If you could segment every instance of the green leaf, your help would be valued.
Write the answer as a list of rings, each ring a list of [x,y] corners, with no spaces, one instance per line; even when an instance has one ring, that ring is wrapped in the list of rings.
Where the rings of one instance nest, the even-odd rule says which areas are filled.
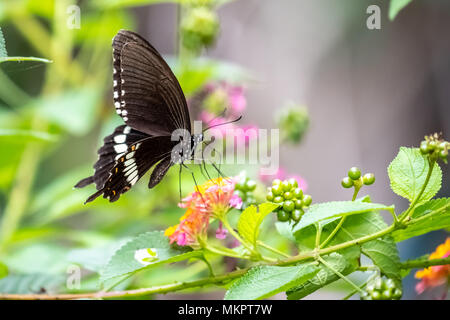
[[[67,267],[69,264],[66,260],[66,248],[55,244],[45,243],[34,243],[23,247],[13,250],[6,256],[3,258],[3,262],[7,265],[10,270],[18,273],[27,274],[41,273],[50,274],[57,274],[65,272]]]
[[[39,293],[43,288],[47,291],[52,291],[56,288],[60,287],[60,285],[64,283],[65,277],[60,275],[37,273],[39,274],[12,275],[0,279],[0,293],[11,294],[26,294]]]
[[[412,1],[413,0],[391,0],[389,7],[389,18],[391,21],[394,20],[398,13]]]
[[[89,87],[65,92],[62,94],[54,95],[43,98],[36,103],[36,106],[38,114],[45,119],[57,125],[62,129],[74,135],[84,135],[94,126],[97,114],[97,109],[99,105],[100,93],[102,91],[95,87]]]
[[[9,62],[9,61],[13,62],[28,61],[34,61],[48,63],[53,62],[47,59],[32,57],[9,57],[7,51],[6,46],[6,42],[2,31],[0,27],[0,63],[5,62]]]
[[[8,55],[6,48],[6,42],[2,31],[0,27],[0,59],[3,58],[7,57]]]
[[[68,252],[67,261],[73,263],[77,263],[85,268],[95,272],[100,273],[103,268],[107,265],[108,261],[113,254],[122,246],[127,242],[126,238],[121,240],[99,246],[90,248],[86,248],[74,249]]]
[[[336,202],[331,202],[316,204],[312,205],[306,212],[298,224],[293,229],[293,233],[297,232],[302,229],[319,222],[323,226],[341,217],[366,213],[372,211],[385,210],[390,211],[394,210],[394,206],[387,206],[380,204],[357,201],[334,201]]]
[[[388,174],[390,179],[391,189],[398,195],[407,199],[412,202],[419,194],[425,182],[429,168],[429,164],[426,156],[422,155],[418,148],[411,148],[401,147],[398,154],[388,167]],[[437,162],[434,166],[429,182],[423,193],[417,203],[420,204],[429,200],[438,192],[441,187],[442,172]]]
[[[225,295],[225,300],[247,300],[262,299],[270,297],[276,294],[287,290],[291,288],[302,284],[313,277],[319,270],[318,268],[310,264],[291,267],[265,266],[260,266],[252,268],[243,276],[236,281],[232,285]]]
[[[315,276],[304,283],[292,288],[286,292],[288,300],[296,300],[300,299],[333,282],[341,278],[332,271],[332,270],[320,263],[319,270]],[[356,269],[355,265],[348,262],[343,256],[339,254],[334,252],[329,255],[322,257],[331,267],[345,276],[352,272]]]
[[[238,232],[242,236],[244,240],[250,243],[255,247],[258,238],[261,224],[264,218],[279,206],[273,203],[262,203],[257,207],[252,205],[245,209],[240,216],[237,226]]]
[[[104,283],[107,280],[121,276],[127,275],[129,276],[139,271],[160,265],[185,260],[194,257],[201,256],[201,251],[193,251],[188,247],[183,247],[183,248],[171,246],[168,238],[164,235],[162,231],[155,231],[142,234],[131,240],[118,249],[111,258],[101,274],[100,281]],[[135,251],[146,248],[151,248],[157,252],[158,259],[148,265],[144,265],[135,259]]]
[[[450,227],[450,198],[440,198],[431,200],[416,208],[413,213],[411,222],[406,229],[395,230],[392,234],[394,240],[398,242],[433,231],[448,228]]]
[[[9,271],[7,266],[1,262],[0,263],[0,279],[6,277],[8,275]]]
[[[400,262],[397,246],[391,236],[385,236],[385,237],[366,242],[361,245],[361,252],[370,258],[376,266],[377,265],[384,274],[393,279],[400,285],[401,283],[400,270],[399,266]],[[373,234],[388,227],[378,212],[370,212],[362,215],[352,216],[347,218],[340,230],[336,235],[329,245],[334,245]]]

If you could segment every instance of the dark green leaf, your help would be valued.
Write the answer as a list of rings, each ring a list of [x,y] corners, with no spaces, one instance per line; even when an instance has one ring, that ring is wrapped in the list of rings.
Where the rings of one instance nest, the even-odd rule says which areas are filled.
[[[332,271],[332,270],[322,264],[320,264],[318,273],[314,277],[302,284],[291,289],[286,292],[288,300],[296,300],[300,299],[333,282],[341,278]],[[339,272],[345,276],[354,271],[356,266],[350,263],[341,255],[337,253],[333,253],[322,258],[335,270]]]
[[[270,297],[280,292],[286,291],[294,286],[297,286],[312,278],[319,270],[318,268],[310,264],[291,267],[265,266],[255,267],[251,269],[234,283],[227,292],[225,296],[225,300],[245,300],[262,299]]]
[[[450,198],[441,198],[439,199],[434,199],[416,208],[412,216],[412,223],[407,228],[394,231],[392,235],[394,240],[398,242],[433,231],[450,227]]]

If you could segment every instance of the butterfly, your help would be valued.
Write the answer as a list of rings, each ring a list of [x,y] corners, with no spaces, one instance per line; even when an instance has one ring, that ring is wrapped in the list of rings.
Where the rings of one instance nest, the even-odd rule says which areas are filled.
[[[172,139],[172,133],[179,129],[191,134],[191,122],[185,96],[178,81],[170,68],[155,48],[147,41],[139,35],[131,31],[121,30],[113,37],[113,101],[117,113],[126,124],[116,127],[113,133],[105,137],[103,146],[98,150],[98,159],[94,166],[94,175],[81,180],[74,187],[81,188],[90,184],[95,183],[97,191],[88,198],[85,203],[92,201],[101,195],[113,202],[119,199],[120,195],[126,192],[149,170],[153,167],[148,185],[149,189],[155,187],[164,177],[172,165],[179,162],[180,166],[188,159],[192,158],[196,148],[203,140],[203,133],[185,135],[180,137],[178,141]]]

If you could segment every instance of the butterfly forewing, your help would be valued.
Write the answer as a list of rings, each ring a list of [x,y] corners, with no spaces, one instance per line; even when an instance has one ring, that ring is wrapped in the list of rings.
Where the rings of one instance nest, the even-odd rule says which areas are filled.
[[[191,131],[190,120],[185,97],[177,80],[167,64],[155,49],[146,41],[138,35],[129,31],[120,30],[113,40],[113,54],[114,62],[113,66],[114,102],[117,112],[124,120],[128,124],[134,128],[150,135],[171,135],[174,130],[181,128]]]
[[[94,182],[98,191],[89,197],[86,202],[90,202],[101,195],[112,202],[117,200],[122,194],[130,189],[151,167],[155,166],[149,181],[149,188],[153,187],[159,183],[173,164],[171,160],[171,152],[177,142],[171,140],[172,132],[177,129],[185,129],[190,132],[191,126],[186,100],[177,79],[159,53],[144,39],[132,31],[120,30],[113,40],[113,98],[116,111],[127,124],[117,127],[113,133],[104,139],[104,145],[98,150],[99,158],[94,166],[95,172],[93,176],[81,180],[75,187],[83,187]]]

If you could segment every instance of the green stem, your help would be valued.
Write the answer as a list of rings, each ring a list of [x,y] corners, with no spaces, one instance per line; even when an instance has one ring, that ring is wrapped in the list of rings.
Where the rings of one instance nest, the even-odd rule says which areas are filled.
[[[224,216],[218,217],[218,218],[223,224],[230,234],[237,240],[252,254],[258,256],[259,254],[258,252],[243,239],[240,236],[234,229],[230,224],[227,218],[227,214],[222,215]]]
[[[290,255],[278,250],[278,249],[272,247],[268,245],[263,242],[258,240],[257,243],[257,244],[266,249],[282,256],[286,258],[292,257]]]
[[[408,260],[400,264],[400,268],[403,269],[423,268],[427,268],[431,266],[443,265],[447,265],[450,264],[450,257],[446,257],[446,258],[433,259],[429,260],[420,259],[414,260]]]
[[[47,300],[70,299],[93,298],[107,298],[130,297],[139,296],[157,293],[165,293],[177,291],[189,288],[200,287],[212,284],[221,284],[226,283],[245,274],[249,268],[246,268],[222,275],[214,277],[210,277],[188,282],[178,282],[171,284],[153,287],[132,290],[105,292],[100,292],[76,294],[46,295],[40,294],[0,294],[0,299],[31,300]],[[396,226],[394,224],[372,235],[363,237],[317,251],[321,254],[327,254],[333,252],[358,244],[370,241],[388,234],[395,230]],[[403,269],[428,267],[434,265],[450,264],[450,257],[446,258],[429,260],[406,261],[399,266]],[[295,264],[301,261],[313,258],[316,252],[312,251],[270,264],[281,266]]]
[[[74,294],[61,294],[57,295],[39,294],[0,294],[0,300],[69,300],[67,299],[106,298],[133,297],[142,296],[153,294],[161,294],[178,291],[190,288],[199,287],[211,284],[225,284],[232,280],[241,276],[246,273],[249,269],[240,269],[242,270],[237,270],[230,273],[214,277],[209,277],[187,282],[176,282],[171,284],[131,290],[121,291],[101,292]]]
[[[320,248],[322,248],[326,246],[333,238],[337,232],[338,232],[345,221],[347,216],[343,216],[337,226],[335,228],[327,238],[320,246]],[[354,185],[354,192],[352,197],[352,201],[355,201],[360,189],[361,189],[362,185],[361,182],[358,182],[358,183]]]
[[[342,279],[349,284],[356,290],[361,293],[364,293],[362,289],[360,288],[345,276],[337,270],[335,269],[322,258],[319,255],[318,259],[319,261],[332,271]]]

